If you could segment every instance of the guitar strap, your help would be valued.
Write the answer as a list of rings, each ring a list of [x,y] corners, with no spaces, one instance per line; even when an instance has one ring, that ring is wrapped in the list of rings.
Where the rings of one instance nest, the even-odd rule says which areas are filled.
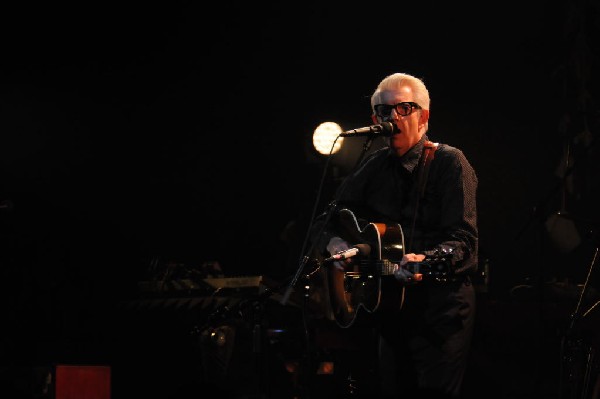
[[[419,191],[419,198],[423,198],[425,191],[425,187],[428,175],[430,164],[434,157],[435,153],[440,143],[434,143],[428,140],[426,141],[423,149],[422,164],[418,183]]]
[[[429,140],[424,143],[423,152],[418,165],[419,168],[417,182],[416,199],[413,218],[411,228],[409,244],[407,248],[407,252],[411,252],[415,226],[420,202],[425,193],[425,188],[429,170],[430,164],[434,157],[436,151],[440,143],[434,143]]]

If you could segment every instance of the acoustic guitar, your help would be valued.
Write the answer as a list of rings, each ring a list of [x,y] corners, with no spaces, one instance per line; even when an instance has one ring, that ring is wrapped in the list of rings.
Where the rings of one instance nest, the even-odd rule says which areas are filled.
[[[350,209],[341,209],[338,214],[344,240],[351,246],[360,250],[344,252],[353,255],[348,257],[343,268],[336,267],[331,259],[344,258],[343,253],[333,254],[320,263],[325,264],[331,311],[336,322],[341,328],[348,328],[354,324],[360,312],[373,313],[379,309],[383,300],[382,285],[383,279],[389,278],[394,281],[395,298],[399,298],[397,305],[399,309],[403,306],[405,286],[396,280],[393,274],[401,266],[415,274],[415,280],[428,279],[445,280],[450,274],[449,260],[444,257],[427,258],[420,262],[410,262],[404,266],[399,265],[405,252],[404,235],[401,224],[394,224],[371,222],[361,228],[357,219]]]

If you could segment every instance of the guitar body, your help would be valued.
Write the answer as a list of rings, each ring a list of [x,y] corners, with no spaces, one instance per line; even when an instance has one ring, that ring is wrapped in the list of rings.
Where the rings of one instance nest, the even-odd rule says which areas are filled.
[[[369,255],[352,257],[343,271],[331,264],[326,266],[330,304],[332,315],[338,325],[344,328],[352,326],[363,311],[368,314],[376,312],[382,305],[382,279],[393,274],[404,254],[404,238],[401,226],[397,224],[369,223],[361,228],[354,214],[349,209],[343,209],[339,211],[340,224],[343,230],[343,238],[352,246],[358,244],[368,244],[371,249]],[[404,294],[404,287],[400,284],[393,284],[394,291],[389,298],[397,298],[390,304],[400,310]]]

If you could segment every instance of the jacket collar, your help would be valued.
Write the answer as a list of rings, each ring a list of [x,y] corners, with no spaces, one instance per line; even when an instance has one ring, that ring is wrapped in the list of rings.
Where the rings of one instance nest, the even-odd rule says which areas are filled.
[[[401,157],[398,160],[401,166],[409,172],[413,173],[412,172],[417,166],[422,155],[424,146],[426,141],[428,141],[427,135],[424,134],[420,140],[405,154]]]

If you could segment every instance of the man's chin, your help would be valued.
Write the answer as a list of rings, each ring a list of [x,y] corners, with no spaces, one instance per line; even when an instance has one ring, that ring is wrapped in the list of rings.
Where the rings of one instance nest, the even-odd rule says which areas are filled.
[[[397,156],[401,156],[406,152],[402,147],[394,146],[393,143],[390,147],[392,153],[396,155]]]

